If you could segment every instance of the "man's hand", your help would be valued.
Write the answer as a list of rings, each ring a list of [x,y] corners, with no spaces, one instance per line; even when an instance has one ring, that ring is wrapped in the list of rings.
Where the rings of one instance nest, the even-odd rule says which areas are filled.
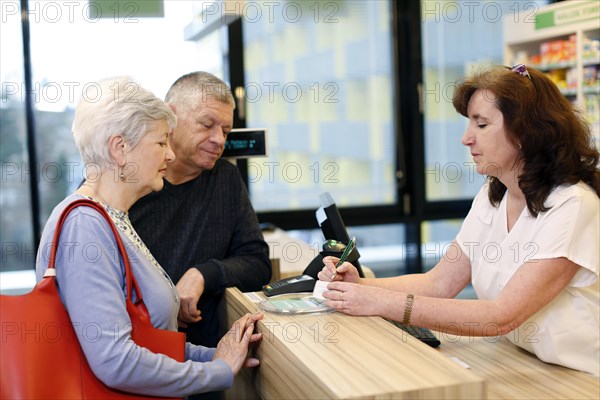
[[[204,278],[201,272],[195,268],[189,268],[178,282],[176,286],[181,302],[178,317],[178,322],[179,326],[184,328],[188,326],[189,323],[194,323],[198,322],[202,319],[200,310],[197,307],[198,302],[204,290],[205,284]]]

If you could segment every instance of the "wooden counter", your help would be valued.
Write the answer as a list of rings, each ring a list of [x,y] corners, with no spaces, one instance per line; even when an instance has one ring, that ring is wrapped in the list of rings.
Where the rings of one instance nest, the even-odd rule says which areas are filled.
[[[443,344],[434,350],[377,317],[353,317],[338,313],[307,316],[288,316],[266,313],[258,328],[265,336],[257,351],[261,366],[257,369],[245,369],[237,378],[234,386],[227,396],[235,399],[270,398],[334,399],[341,398],[470,399],[600,399],[600,379],[585,373],[546,363],[502,338],[489,338],[465,337],[435,332]],[[227,289],[226,306],[230,324],[243,313],[256,311],[259,307],[237,289]],[[460,367],[461,362],[470,368]]]
[[[506,338],[490,337],[486,338],[478,337],[464,337],[435,332],[442,344],[439,348],[440,353],[449,357],[456,357],[470,366],[471,371],[485,380],[487,384],[488,391],[487,395],[489,399],[600,399],[600,379],[588,374],[563,367],[543,362],[533,355],[511,343]]]
[[[262,361],[257,370],[246,370],[236,378],[236,387],[228,395],[232,398],[252,398],[253,387],[260,398],[313,399],[393,398],[406,399],[485,399],[485,384],[482,378],[463,368],[438,351],[407,335],[402,331],[378,317],[353,317],[338,313],[293,316],[265,313],[265,317],[258,325],[258,330],[265,335],[255,355]],[[226,295],[227,316],[230,324],[244,313],[257,311],[259,306],[237,289],[229,288]]]

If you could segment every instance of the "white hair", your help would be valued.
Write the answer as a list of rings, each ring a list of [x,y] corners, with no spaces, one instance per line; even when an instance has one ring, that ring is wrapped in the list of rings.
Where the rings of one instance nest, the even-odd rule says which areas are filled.
[[[75,142],[85,164],[97,165],[101,169],[108,168],[114,161],[110,155],[108,143],[111,136],[122,136],[127,144],[134,148],[141,139],[161,121],[166,121],[169,131],[173,130],[176,124],[176,117],[169,107],[152,93],[145,89],[128,77],[119,77],[102,80],[95,85],[98,95],[93,98],[82,97],[76,109],[72,130]]]

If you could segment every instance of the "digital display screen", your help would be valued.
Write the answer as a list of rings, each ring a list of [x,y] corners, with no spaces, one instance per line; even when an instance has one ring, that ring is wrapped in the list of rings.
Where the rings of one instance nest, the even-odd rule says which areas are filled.
[[[266,141],[267,131],[266,129],[233,129],[229,134],[226,140],[222,157],[237,158],[241,158],[265,156],[267,155],[267,145]]]

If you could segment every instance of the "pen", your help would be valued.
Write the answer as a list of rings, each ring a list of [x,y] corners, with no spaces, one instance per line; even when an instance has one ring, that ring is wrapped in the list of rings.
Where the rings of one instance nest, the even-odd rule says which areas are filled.
[[[337,274],[337,267],[343,264],[351,251],[354,249],[355,243],[355,237],[353,237],[345,248],[340,258],[336,264],[335,267],[335,271],[331,278],[332,282],[333,280]]]

